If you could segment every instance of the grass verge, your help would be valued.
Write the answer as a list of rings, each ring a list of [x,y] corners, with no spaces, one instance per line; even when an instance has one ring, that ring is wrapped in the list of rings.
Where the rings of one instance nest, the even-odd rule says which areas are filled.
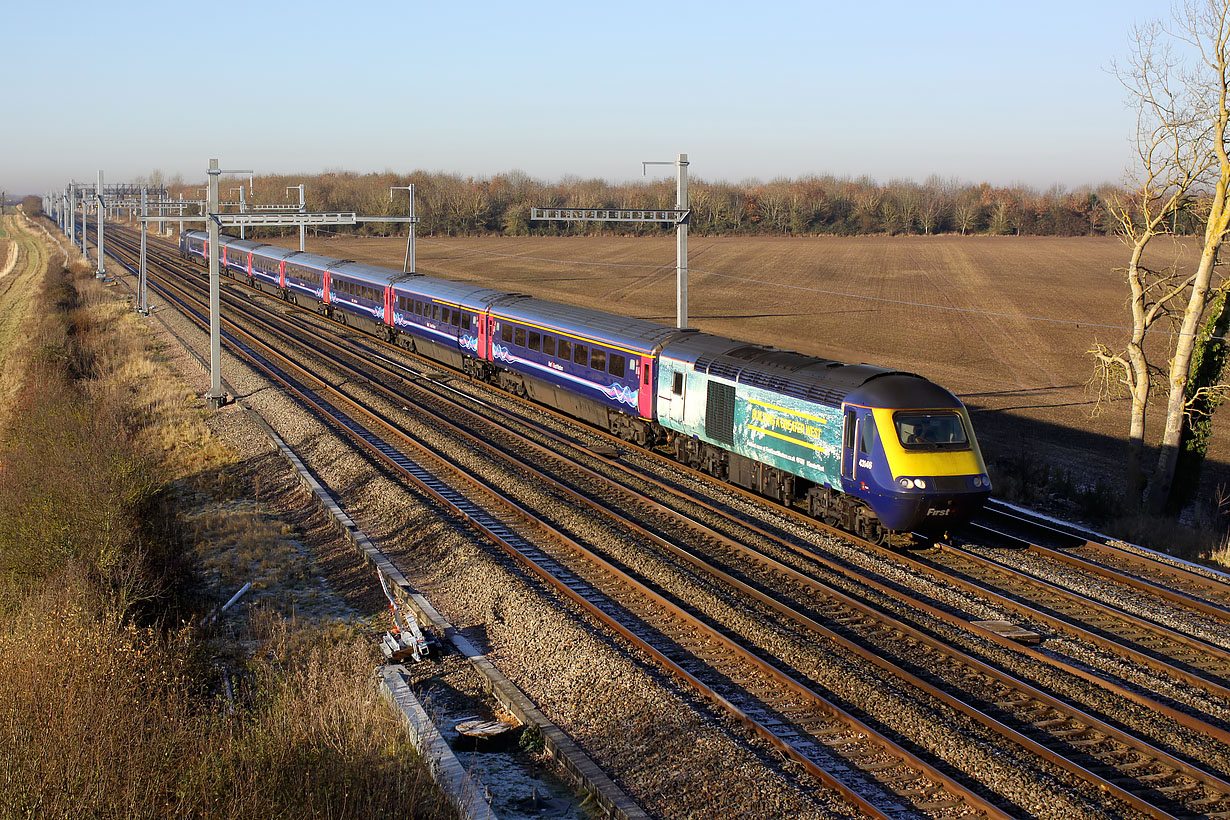
[[[85,269],[63,270],[45,252],[38,264],[13,273],[20,285],[0,291],[0,316],[24,301],[30,309],[0,337],[0,385],[6,409],[0,434],[0,682],[0,817],[168,817],[219,818],[453,816],[390,710],[382,704],[370,673],[375,661],[370,643],[346,628],[299,625],[271,612],[255,617],[235,686],[224,686],[214,661],[220,646],[187,625],[198,601],[191,588],[200,576],[192,543],[212,533],[181,524],[179,499],[208,497],[234,464],[230,452],[211,437],[198,403],[149,352],[150,340],[133,316]]]

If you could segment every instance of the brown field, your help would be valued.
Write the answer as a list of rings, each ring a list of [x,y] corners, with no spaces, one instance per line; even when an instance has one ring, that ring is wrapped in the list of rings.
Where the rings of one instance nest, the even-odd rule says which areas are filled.
[[[849,362],[865,362],[920,373],[949,388],[970,405],[985,453],[991,459],[1039,456],[1062,462],[1080,483],[1097,476],[1118,478],[1128,407],[1126,401],[1113,402],[1100,417],[1092,417],[1096,397],[1085,389],[1093,364],[1085,352],[1096,339],[1117,346],[1126,336],[1125,286],[1116,268],[1127,261],[1124,246],[1109,238],[993,237],[693,238],[690,244],[690,324],[702,330]],[[665,323],[675,321],[674,239],[603,237],[426,239],[416,243],[418,272],[456,280],[464,280]],[[308,238],[308,251],[402,268],[405,239]],[[1211,453],[1221,472],[1230,458],[1223,419]],[[1165,246],[1156,255],[1177,253],[1190,259],[1192,248]],[[1167,336],[1157,337],[1158,361],[1164,364]],[[1159,413],[1153,413],[1149,438],[1160,436]],[[297,248],[294,237],[270,241]]]

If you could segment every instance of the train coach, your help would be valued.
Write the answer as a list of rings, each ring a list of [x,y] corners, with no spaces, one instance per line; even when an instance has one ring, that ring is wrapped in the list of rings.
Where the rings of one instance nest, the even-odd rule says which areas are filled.
[[[824,359],[506,292],[225,237],[220,238],[222,270],[246,283],[600,427],[641,446],[667,445],[677,460],[882,544],[895,532],[941,533],[971,518],[990,494],[990,483],[966,408],[952,393],[916,374]],[[181,235],[181,254],[202,261],[209,259],[207,234],[194,231]]]

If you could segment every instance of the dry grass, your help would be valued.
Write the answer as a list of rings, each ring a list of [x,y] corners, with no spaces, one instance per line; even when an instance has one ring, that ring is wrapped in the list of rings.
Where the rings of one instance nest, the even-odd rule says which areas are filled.
[[[148,348],[149,338],[132,314],[84,270],[63,271],[45,264],[21,294],[0,291],[0,314],[18,298],[31,306],[19,326],[0,339],[6,365],[1,378],[9,409],[0,439],[0,734],[0,817],[175,817],[214,818],[450,816],[425,767],[416,760],[394,715],[380,701],[372,679],[373,646],[351,631],[292,624],[270,612],[252,627],[252,656],[209,641],[192,629],[175,625],[188,616],[182,584],[198,573],[192,542],[215,540],[232,516],[186,522],[179,514],[186,498],[200,503],[227,484],[235,458],[208,433],[198,400],[179,386]],[[255,529],[248,523],[239,535],[246,561],[257,561],[281,544],[271,523]],[[237,702],[225,702],[211,657],[222,653],[239,669]]]
[[[396,719],[382,704],[370,672],[374,661],[369,647],[349,633],[327,634],[296,628],[279,617],[265,619],[256,657],[240,683],[237,709],[211,694],[214,675],[191,630],[164,631],[136,626],[123,612],[81,592],[85,586],[70,582],[27,599],[21,609],[0,624],[0,649],[8,674],[0,678],[0,816],[132,818],[178,817],[209,818],[450,816],[424,765],[411,765],[416,757]]]

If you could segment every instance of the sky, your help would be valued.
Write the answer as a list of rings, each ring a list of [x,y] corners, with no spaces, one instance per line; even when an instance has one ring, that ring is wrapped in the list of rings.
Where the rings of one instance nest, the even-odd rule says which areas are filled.
[[[100,2],[4,0],[0,7],[0,58],[9,68],[0,101],[0,189],[37,194],[79,180],[131,181],[157,172],[203,182],[209,158],[218,157],[223,168],[275,173],[440,171],[482,178],[516,169],[546,182],[570,176],[622,182],[642,177],[641,161],[669,161],[686,152],[692,179],[735,182],[812,175],[924,180],[933,174],[961,181],[1071,188],[1121,181],[1130,164],[1133,116],[1125,92],[1108,69],[1128,54],[1133,25],[1170,15],[1168,0],[925,0],[590,2],[362,2]]]

